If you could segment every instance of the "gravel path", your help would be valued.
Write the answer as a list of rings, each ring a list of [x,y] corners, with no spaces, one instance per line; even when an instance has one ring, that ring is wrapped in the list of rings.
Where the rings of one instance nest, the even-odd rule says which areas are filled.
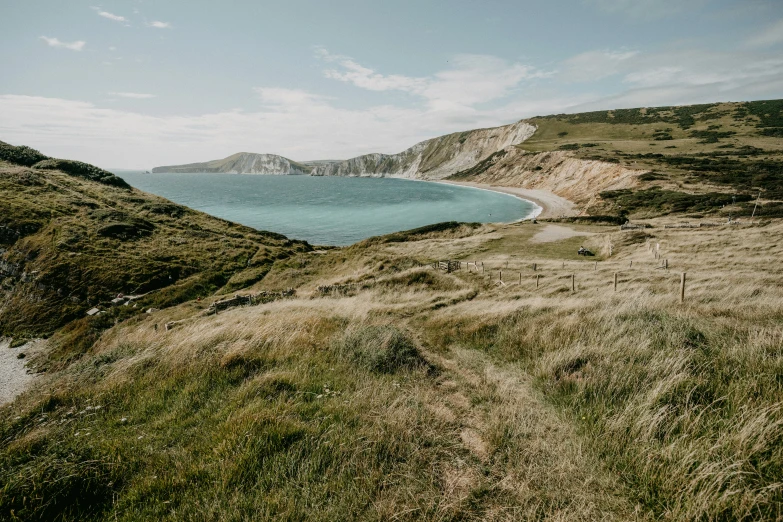
[[[25,365],[29,358],[31,351],[38,351],[42,342],[38,341],[33,341],[17,348],[10,348],[10,340],[0,340],[0,406],[12,401],[17,396],[27,389],[27,387],[38,377],[34,374],[28,373]],[[17,358],[20,353],[24,353],[26,357],[21,359]]]

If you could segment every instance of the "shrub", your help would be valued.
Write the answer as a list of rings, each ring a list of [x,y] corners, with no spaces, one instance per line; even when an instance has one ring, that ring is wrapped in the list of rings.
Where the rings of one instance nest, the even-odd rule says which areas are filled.
[[[362,327],[349,332],[345,336],[340,342],[340,351],[354,361],[376,373],[395,373],[401,370],[408,370],[427,366],[426,360],[421,355],[415,343],[408,334],[395,326],[389,325],[376,325]]]
[[[34,164],[32,168],[51,170],[59,170],[68,174],[107,185],[128,189],[132,188],[123,179],[109,172],[89,164],[77,161],[56,159],[45,159]]]
[[[25,146],[13,146],[3,142],[0,142],[0,159],[15,164],[25,166],[31,166],[41,161],[48,159],[49,158],[36,150]]]

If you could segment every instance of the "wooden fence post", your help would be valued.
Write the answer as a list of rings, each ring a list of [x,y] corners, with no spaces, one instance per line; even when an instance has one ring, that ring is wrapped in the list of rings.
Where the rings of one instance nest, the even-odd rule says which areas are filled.
[[[597,270],[597,260],[594,265],[594,271]]]
[[[686,274],[684,271],[681,275],[680,290],[680,302],[682,303],[684,302],[685,292]]]
[[[571,287],[572,292],[575,292],[575,274],[572,274],[571,277]]]
[[[485,263],[481,262],[482,270],[482,274],[486,273],[485,272],[484,264]]]
[[[535,263],[534,262],[532,266],[534,273],[537,269],[537,264]]]
[[[617,290],[617,286],[618,276],[616,271],[614,274],[614,283],[613,285],[615,293]]]
[[[499,271],[499,281],[502,282],[502,271]]]
[[[633,262],[631,259],[629,266],[629,268],[632,268],[632,264]]]
[[[521,286],[522,282],[522,274],[520,271],[519,276],[519,283]]]
[[[536,274],[536,288],[539,288],[539,281],[540,275],[538,274]]]

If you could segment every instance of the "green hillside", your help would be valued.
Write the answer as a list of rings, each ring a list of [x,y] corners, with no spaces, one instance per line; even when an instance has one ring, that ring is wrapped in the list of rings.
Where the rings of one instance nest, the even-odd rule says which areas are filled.
[[[0,336],[30,337],[50,334],[63,325],[79,319],[78,332],[94,331],[149,308],[159,308],[243,286],[263,278],[275,261],[310,248],[306,243],[291,241],[278,234],[262,232],[212,217],[130,187],[119,177],[85,163],[47,158],[33,149],[4,144],[0,145],[0,253]],[[145,295],[127,306],[111,307],[108,301],[120,294]],[[84,313],[95,306],[106,313],[87,318]]]
[[[533,137],[518,146],[532,152],[563,150],[571,152],[580,158],[606,161],[637,169],[649,169],[653,171],[639,178],[645,188],[690,193],[716,192],[738,197],[739,202],[749,201],[760,192],[766,200],[783,201],[783,100],[709,104],[673,107],[625,109],[531,118],[530,122],[539,127]],[[605,200],[625,203],[624,208],[633,210],[650,198],[629,198],[627,192],[603,194]],[[783,204],[767,207],[767,215],[783,214]],[[739,207],[747,208],[749,203]]]

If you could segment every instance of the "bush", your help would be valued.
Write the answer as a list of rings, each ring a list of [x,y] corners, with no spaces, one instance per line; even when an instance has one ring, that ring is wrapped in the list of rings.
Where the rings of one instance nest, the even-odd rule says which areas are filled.
[[[132,188],[123,179],[109,172],[89,164],[77,161],[56,159],[45,159],[34,164],[32,168],[51,170],[59,170],[68,174],[107,185],[128,189]]]
[[[407,333],[392,325],[383,325],[379,326],[366,326],[349,332],[341,341],[340,351],[354,361],[376,373],[395,373],[401,370],[409,370],[427,366],[427,362],[420,353],[415,343]]]
[[[3,142],[0,142],[0,159],[15,164],[25,166],[31,166],[41,161],[48,159],[49,158],[36,150],[25,146],[13,146]]]

